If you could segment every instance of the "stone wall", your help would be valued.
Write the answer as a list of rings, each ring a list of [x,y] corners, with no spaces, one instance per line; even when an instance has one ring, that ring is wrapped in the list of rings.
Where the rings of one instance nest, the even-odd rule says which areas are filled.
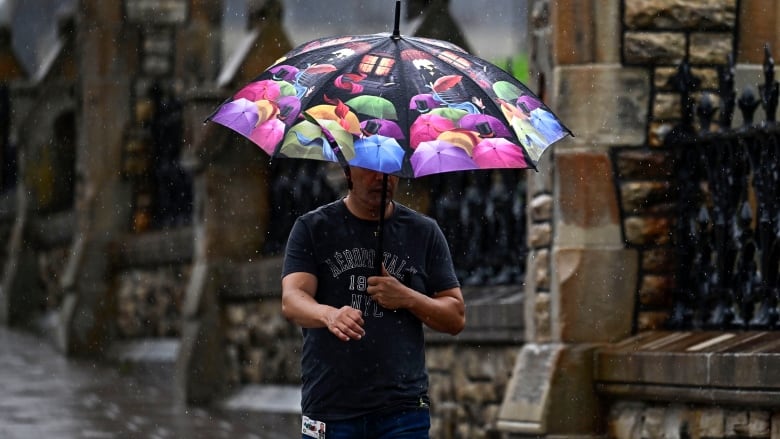
[[[522,300],[518,300],[517,286],[465,289],[464,296],[468,298],[468,326],[457,338],[427,330],[426,364],[429,370],[432,422],[431,437],[446,439],[495,437],[498,410],[512,372],[514,358],[522,342],[523,321],[521,317]],[[224,347],[225,375],[229,388],[235,389],[254,384],[284,384],[296,386],[300,385],[300,361],[301,329],[284,319],[281,313],[279,273],[282,258],[269,257],[250,263],[223,267],[216,276],[220,279],[217,290],[224,307],[220,317],[224,335],[220,341]]]
[[[727,407],[716,407],[701,405],[671,404],[620,402],[613,405],[610,410],[610,418],[607,437],[616,439],[651,438],[780,438],[780,413],[765,410]]]
[[[692,2],[626,0],[622,19],[625,27],[622,39],[622,56],[624,65],[648,69],[652,77],[650,109],[646,143],[638,147],[615,149],[613,153],[621,199],[621,207],[624,234],[627,246],[640,252],[637,329],[641,331],[661,327],[668,316],[673,284],[673,270],[671,230],[674,220],[674,185],[671,173],[674,168],[670,152],[663,147],[663,138],[680,118],[681,105],[679,95],[673,88],[672,78],[677,71],[677,66],[687,59],[691,64],[693,74],[701,78],[700,90],[713,90],[717,88],[717,66],[726,64],[734,52],[738,28],[736,0],[715,0]]]
[[[669,316],[675,287],[674,273],[688,262],[675,260],[673,252],[676,192],[673,152],[664,146],[664,137],[681,118],[682,104],[673,83],[678,65],[687,59],[700,82],[692,98],[697,102],[700,92],[717,90],[718,84],[717,67],[728,63],[730,57],[738,62],[762,62],[755,52],[777,39],[777,32],[765,28],[776,22],[779,10],[775,4],[759,9],[754,1],[716,0],[695,2],[623,0],[622,62],[626,67],[646,69],[652,77],[645,143],[611,149],[616,175],[625,244],[639,253],[636,326],[637,336],[598,351],[596,379],[602,396],[609,401],[605,436],[611,438],[679,438],[780,437],[776,391],[769,385],[776,379],[766,377],[765,372],[775,369],[778,359],[759,343],[754,346],[744,345],[734,340],[754,338],[757,334],[726,332],[661,332]],[[767,367],[735,369],[733,362],[756,360],[759,355]],[[738,85],[745,80],[743,73],[757,69],[737,64]],[[756,86],[762,79],[755,75],[751,79]],[[706,374],[698,367],[706,363]],[[647,342],[647,350],[637,347]],[[617,355],[609,357],[613,348]]]
[[[429,372],[432,422],[431,437],[439,439],[482,439],[496,437],[496,422],[502,399],[508,383],[519,347],[515,345],[499,344],[489,344],[477,346],[456,343],[444,344],[428,344],[426,355],[426,361]]]
[[[77,91],[76,85],[74,17],[62,16],[57,24],[57,42],[48,54],[50,61],[37,72],[26,77],[18,76],[13,84],[3,84],[9,94],[7,120],[3,121],[3,170],[6,174],[3,179],[2,210],[0,225],[3,235],[2,263],[3,285],[1,289],[0,321],[35,328],[44,321],[43,329],[49,329],[65,302],[62,279],[70,257],[69,250],[75,229],[76,167],[75,161],[78,130]],[[4,53],[3,77],[15,70]]]

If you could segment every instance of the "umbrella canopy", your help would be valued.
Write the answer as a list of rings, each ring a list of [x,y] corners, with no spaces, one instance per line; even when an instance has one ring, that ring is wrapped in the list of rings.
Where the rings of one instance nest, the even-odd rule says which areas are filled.
[[[544,150],[550,145],[571,133],[526,86],[498,67],[447,42],[432,39],[401,36],[398,32],[398,8],[395,32],[317,39],[295,48],[241,89],[218,108],[209,119],[234,130],[251,140],[273,157],[291,157],[336,161],[402,177],[411,177],[463,169],[534,168]],[[458,164],[417,170],[418,164],[430,161],[415,158],[416,154],[428,155],[429,147],[418,153],[419,144],[436,141],[439,149],[446,144],[460,148],[464,154],[451,155]],[[494,152],[500,148],[503,159],[496,158],[496,152],[488,159],[483,152],[488,144]]]
[[[534,168],[546,148],[571,133],[545,105],[522,83],[500,68],[446,41],[402,36],[399,31],[400,0],[396,2],[394,32],[314,39],[290,51],[222,104],[208,119],[232,129],[249,139],[273,157],[301,158],[337,162],[344,167],[355,166],[383,173],[385,186],[388,174],[403,177],[418,177],[438,173],[468,170],[506,168]],[[376,257],[382,254],[384,216],[379,215]],[[381,207],[386,204],[386,191],[382,191]]]

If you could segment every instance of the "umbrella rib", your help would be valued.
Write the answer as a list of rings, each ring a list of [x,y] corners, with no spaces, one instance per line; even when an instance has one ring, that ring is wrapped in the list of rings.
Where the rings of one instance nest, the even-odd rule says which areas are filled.
[[[406,130],[405,135],[407,147],[411,150],[411,133],[409,129],[409,111],[402,111],[398,121],[400,126],[405,130]],[[399,46],[400,41],[410,41],[407,39],[401,38],[401,39],[393,41],[395,51],[394,55],[396,60],[401,60],[401,50]],[[402,96],[409,96],[408,91],[408,86],[407,81],[399,81],[401,85]],[[405,166],[409,160],[410,154],[404,154],[405,161],[402,164],[400,174],[404,173]],[[397,63],[397,68],[400,70],[404,69],[405,63]],[[411,169],[411,163],[407,164]],[[403,120],[399,120],[402,116]],[[404,73],[402,70],[400,74]]]
[[[371,50],[376,46],[376,43],[371,41],[378,39],[376,38],[368,38],[372,35],[359,35],[352,38],[360,38],[361,41],[367,41],[368,49],[360,51],[356,50],[354,55],[353,55],[345,60],[355,57],[362,56]],[[344,73],[341,66],[333,65],[338,68],[332,72],[323,74],[318,82],[322,84],[327,83],[333,83],[334,78]],[[300,99],[301,107],[303,109],[309,109],[312,101],[315,97],[324,96],[312,92],[309,96],[305,96]],[[284,61],[284,64],[289,64],[294,65],[296,59],[300,56],[311,56],[310,52],[306,51]],[[339,47],[335,45],[331,47]],[[322,78],[327,78],[323,80]]]

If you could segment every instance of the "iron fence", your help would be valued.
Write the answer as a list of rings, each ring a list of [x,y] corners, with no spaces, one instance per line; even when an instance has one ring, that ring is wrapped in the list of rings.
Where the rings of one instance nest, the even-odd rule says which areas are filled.
[[[682,110],[680,123],[666,136],[665,141],[675,155],[678,215],[673,237],[677,262],[672,311],[668,324],[673,329],[763,330],[780,329],[778,274],[780,251],[780,129],[775,120],[778,101],[778,85],[774,73],[774,61],[767,46],[763,66],[764,81],[757,89],[746,87],[738,98],[735,89],[735,67],[732,59],[719,70],[719,88],[717,93],[699,92],[700,81],[693,75],[686,61],[680,66],[672,84],[680,94]],[[740,126],[732,127],[735,109],[739,110],[743,121]],[[758,107],[764,109],[765,121],[754,122]]]
[[[525,170],[495,170],[490,172],[476,171],[443,174],[427,177],[421,185],[428,188],[427,200],[429,208],[425,213],[437,220],[448,241],[458,276],[464,286],[501,285],[522,284],[526,256],[525,205]],[[328,182],[327,169],[313,160],[277,160],[272,168],[270,194],[270,223],[274,225],[271,229],[263,250],[264,255],[278,254],[282,252],[293,223],[298,216],[336,198],[337,194]]]

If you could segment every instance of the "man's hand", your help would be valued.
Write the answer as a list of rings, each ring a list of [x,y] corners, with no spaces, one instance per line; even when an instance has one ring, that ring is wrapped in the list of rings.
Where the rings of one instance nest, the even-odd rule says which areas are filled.
[[[348,341],[354,339],[359,340],[365,335],[365,331],[363,327],[364,322],[361,311],[348,306],[344,306],[340,308],[330,308],[325,315],[325,322],[330,332],[343,341]]]
[[[387,309],[393,310],[411,307],[412,297],[415,292],[401,283],[398,279],[388,273],[384,266],[382,266],[382,276],[372,276],[368,278],[368,284],[367,293],[372,297],[373,301]]]
[[[405,286],[397,279],[389,274],[383,266],[381,276],[373,276],[368,278],[368,285],[367,292],[375,302],[388,310],[407,309],[429,327],[437,331],[454,335],[462,331],[465,325],[465,304],[460,288],[456,287],[434,293],[431,297]]]
[[[319,303],[314,299],[317,289],[317,279],[312,273],[296,272],[287,275],[282,280],[282,312],[285,317],[304,328],[326,328],[333,334],[342,341],[357,340],[361,339],[365,334],[363,327],[364,322],[362,316],[361,311],[347,306],[336,308],[329,305]]]

